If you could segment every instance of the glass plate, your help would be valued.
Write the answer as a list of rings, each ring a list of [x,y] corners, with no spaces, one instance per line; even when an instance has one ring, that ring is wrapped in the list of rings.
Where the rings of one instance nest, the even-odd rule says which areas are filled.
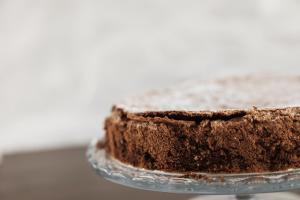
[[[177,193],[210,194],[215,194],[219,195],[223,194],[248,194],[274,192],[285,191],[300,188],[300,169],[294,169],[286,171],[267,173],[256,173],[234,174],[220,174],[198,173],[194,173],[188,176],[186,174],[178,173],[172,173],[154,170],[149,170],[138,168],[122,163],[106,154],[105,150],[96,148],[97,140],[93,140],[88,149],[87,154],[88,160],[92,167],[98,174],[106,179],[116,183],[135,188],[154,191]]]

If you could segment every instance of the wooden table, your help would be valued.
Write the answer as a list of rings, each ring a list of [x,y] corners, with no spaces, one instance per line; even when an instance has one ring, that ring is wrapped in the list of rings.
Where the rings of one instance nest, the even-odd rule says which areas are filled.
[[[86,147],[79,147],[77,148],[65,149],[15,155],[9,155],[4,158],[4,162],[0,168],[0,200],[16,200],[20,199],[25,200],[66,200],[70,199],[75,200],[98,200],[102,199],[106,200],[113,199],[117,200],[122,199],[138,199],[145,200],[162,199],[186,200],[195,196],[191,195],[173,194],[153,192],[138,190],[121,186],[107,181],[96,175],[87,162],[85,156]]]
[[[163,199],[169,199],[180,200],[189,199],[192,195],[185,195],[162,193],[137,190],[121,186],[107,181],[96,175],[87,162],[85,156],[85,148],[75,148],[23,154],[6,156],[3,163],[0,167],[0,200],[16,200],[20,199],[25,200],[67,200],[65,199],[79,200],[122,199],[140,199],[144,200]]]

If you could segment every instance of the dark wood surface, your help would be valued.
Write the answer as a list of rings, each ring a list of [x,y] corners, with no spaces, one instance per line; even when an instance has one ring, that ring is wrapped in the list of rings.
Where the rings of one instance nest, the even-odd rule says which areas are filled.
[[[85,148],[75,148],[23,154],[6,156],[0,168],[0,200],[16,200],[20,199],[25,200],[66,200],[70,199],[75,200],[108,200],[110,199],[115,200],[138,199],[145,200],[162,199],[186,200],[196,196],[191,195],[173,194],[145,191],[125,187],[107,181],[96,175],[87,162],[85,156]]]
[[[87,163],[85,156],[85,148],[74,148],[72,149],[66,149],[43,152],[14,155],[6,156],[0,168],[0,200],[16,200],[20,199],[25,200],[67,200],[65,199],[79,200],[122,199],[140,199],[144,200],[163,199],[169,199],[180,200],[189,199],[190,195],[171,194],[145,191],[124,187],[107,181],[96,175]]]

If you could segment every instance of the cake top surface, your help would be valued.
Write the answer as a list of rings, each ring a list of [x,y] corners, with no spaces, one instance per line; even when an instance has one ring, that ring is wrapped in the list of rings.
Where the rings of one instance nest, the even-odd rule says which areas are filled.
[[[268,109],[294,107],[300,107],[300,76],[245,76],[241,77],[230,77],[221,79],[205,81],[187,81],[177,85],[164,89],[148,92],[143,95],[127,98],[115,106],[127,112],[139,113],[148,112],[175,111],[194,112],[215,112],[227,110],[248,110],[256,107],[259,109]]]

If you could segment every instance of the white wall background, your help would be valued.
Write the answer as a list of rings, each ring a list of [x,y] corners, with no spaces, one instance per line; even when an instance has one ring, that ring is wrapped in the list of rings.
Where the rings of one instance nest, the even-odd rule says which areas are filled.
[[[192,0],[183,1],[179,0],[60,0],[0,0],[0,148],[5,152],[25,151],[88,143],[91,138],[100,136],[103,117],[109,112],[111,104],[119,98],[148,89],[172,84],[179,80],[190,78],[201,78],[251,72],[261,73],[278,72],[300,73],[300,2],[296,0],[253,0],[249,1],[231,0],[206,0],[202,1]]]

